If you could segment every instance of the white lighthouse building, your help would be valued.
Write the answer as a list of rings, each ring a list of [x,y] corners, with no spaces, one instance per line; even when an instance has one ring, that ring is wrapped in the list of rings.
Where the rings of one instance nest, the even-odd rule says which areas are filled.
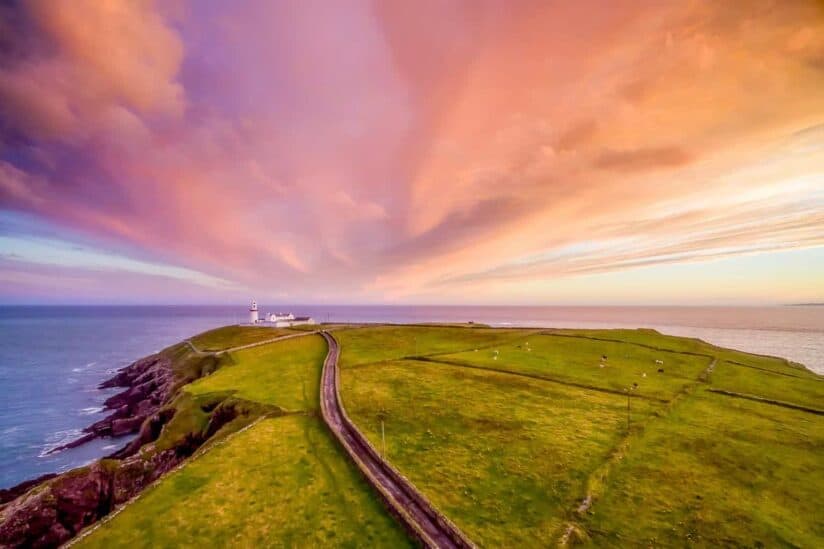
[[[300,325],[313,324],[317,323],[311,316],[296,316],[290,312],[278,312],[259,315],[259,311],[256,300],[252,299],[249,309],[249,324],[278,328],[287,328]]]
[[[250,312],[250,324],[257,324],[259,321],[257,304],[255,300],[252,300],[251,305],[249,310]]]

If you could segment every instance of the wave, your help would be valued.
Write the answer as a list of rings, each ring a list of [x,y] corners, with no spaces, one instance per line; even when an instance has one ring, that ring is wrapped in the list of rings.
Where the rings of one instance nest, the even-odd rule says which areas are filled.
[[[82,415],[91,415],[102,412],[106,408],[100,407],[88,407],[80,410],[79,413]]]
[[[83,436],[83,431],[80,429],[69,429],[65,430],[57,431],[48,436],[46,444],[41,447],[41,451],[38,455],[39,459],[48,456],[50,452],[57,448],[65,445]]]
[[[91,362],[86,364],[84,365],[86,366],[73,368],[70,370],[74,373],[78,373],[83,372],[96,365],[98,363],[96,362]]]

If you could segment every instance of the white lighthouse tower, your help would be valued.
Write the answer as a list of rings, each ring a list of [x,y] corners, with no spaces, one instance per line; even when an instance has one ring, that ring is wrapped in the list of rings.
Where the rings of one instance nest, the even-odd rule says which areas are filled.
[[[250,312],[250,324],[257,324],[259,320],[258,313],[258,309],[256,301],[253,299],[249,310]]]

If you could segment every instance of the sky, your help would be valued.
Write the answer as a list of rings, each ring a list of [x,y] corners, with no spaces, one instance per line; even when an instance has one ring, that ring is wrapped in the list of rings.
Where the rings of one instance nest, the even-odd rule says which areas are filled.
[[[764,304],[824,301],[824,3],[814,0],[683,1],[423,0],[408,2],[353,0],[163,0],[24,0],[0,3],[0,303],[229,303],[249,300],[290,303],[531,304]]]

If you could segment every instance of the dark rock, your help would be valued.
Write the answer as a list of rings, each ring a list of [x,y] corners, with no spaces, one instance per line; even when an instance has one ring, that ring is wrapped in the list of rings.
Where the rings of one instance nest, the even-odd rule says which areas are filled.
[[[176,394],[176,381],[169,359],[156,355],[138,361],[118,372],[113,378],[101,384],[102,388],[129,387],[106,401],[106,405],[114,411],[106,418],[88,427],[85,436],[63,447],[73,447],[100,436],[118,436],[137,432],[138,436],[108,458],[60,475],[48,475],[0,492],[0,547],[57,547],[73,537],[81,530],[111,512],[115,506],[126,502],[193,453],[225,424],[237,418],[239,414],[248,415],[248,410],[237,410],[234,405],[217,404],[212,413],[206,430],[189,433],[172,448],[159,451],[154,445],[163,428],[174,416],[176,409],[167,405]]]
[[[132,364],[118,371],[116,375],[98,386],[101,389],[120,387],[128,387],[133,385],[135,379],[142,375],[147,371],[157,366],[163,359],[157,355],[153,355],[139,360]]]
[[[118,419],[113,421],[111,425],[111,435],[115,437],[123,436],[137,431],[145,419],[145,416],[137,416],[124,419]]]
[[[93,433],[88,433],[46,453],[49,454],[66,449],[73,448],[77,447],[90,441],[97,437],[97,435]]]
[[[183,458],[175,449],[157,453],[146,459],[135,456],[126,461],[113,463],[98,462],[89,467],[78,469],[46,481],[39,490],[34,490],[10,503],[4,510],[3,520],[0,524],[0,547],[57,547],[84,528],[98,520],[113,510],[115,506],[126,502],[155,480],[179,464]]]
[[[104,403],[105,408],[113,409],[125,406],[128,406],[127,399],[128,394],[131,389],[128,389],[108,398]]]
[[[60,476],[47,482],[36,489],[10,503],[4,510],[4,519],[0,526],[0,546],[21,547],[55,547],[111,510],[111,473],[106,471],[99,463],[87,468],[82,468]]]
[[[121,370],[112,378],[100,385],[101,388],[124,387],[128,388],[108,398],[104,403],[105,407],[114,411],[108,416],[84,429],[87,434],[76,440],[52,450],[48,453],[53,453],[77,446],[98,437],[121,436],[138,432],[145,418],[155,413],[170,398],[175,388],[175,381],[170,359],[158,355],[154,355],[140,360]],[[129,446],[132,453],[137,449]]]
[[[4,489],[0,489],[0,505],[16,498],[40,484],[58,475],[54,473],[49,473],[33,479],[25,481],[10,488]]]
[[[157,405],[155,399],[147,399],[138,403],[135,408],[134,412],[137,416],[141,416],[145,418]]]

